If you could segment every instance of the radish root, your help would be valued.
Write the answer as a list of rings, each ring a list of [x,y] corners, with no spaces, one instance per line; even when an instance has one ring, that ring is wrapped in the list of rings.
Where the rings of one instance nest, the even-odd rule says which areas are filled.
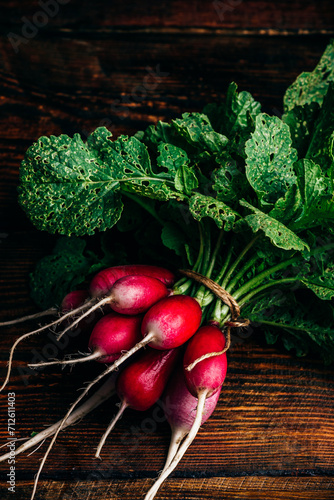
[[[108,379],[89,399],[72,413],[72,415],[67,418],[63,425],[63,429],[78,422],[89,413],[115,394],[115,386],[116,374],[112,374]],[[54,434],[62,421],[60,419],[59,421],[45,429],[31,438],[23,438],[28,440],[15,450],[15,456],[26,451]],[[0,463],[8,459],[11,453],[6,453],[0,457]]]
[[[118,420],[120,419],[124,412],[127,406],[127,404],[124,400],[120,406],[119,410],[115,416],[111,421],[107,429],[103,435],[100,441],[95,454],[95,457],[101,459],[100,454],[101,451],[108,436],[113,429]]]
[[[0,392],[2,391],[9,381],[12,365],[13,356],[15,349],[19,343],[23,340],[59,324],[65,319],[80,311],[85,309],[89,303],[85,303],[74,310],[68,312],[64,314],[59,318],[53,322],[43,326],[33,331],[27,333],[23,335],[16,340],[11,348],[9,358],[6,378],[0,388]]]
[[[36,368],[54,365],[63,365],[80,363],[97,359],[101,358],[104,355],[99,351],[95,351],[94,353],[85,355],[84,357],[75,359],[61,360],[57,360],[46,362],[42,362],[30,364],[28,364],[28,367],[32,368]]]
[[[63,336],[66,333],[75,327],[82,319],[109,302],[110,302],[110,297],[108,296],[96,303],[91,307],[83,314],[75,320],[59,334],[57,340],[60,340]],[[86,304],[90,305],[92,301],[90,301]]]
[[[147,335],[144,339],[131,349],[125,353],[109,367],[91,382],[87,386],[85,389],[77,399],[70,407],[64,418],[60,422],[56,431],[50,443],[48,448],[45,453],[35,478],[33,490],[31,500],[33,500],[35,496],[40,475],[45,463],[48,456],[57,438],[59,433],[63,427],[66,421],[71,414],[78,403],[82,400],[92,387],[108,374],[114,371],[127,359],[138,350],[143,347],[154,339],[154,333]]]
[[[16,319],[3,322],[0,322],[0,327],[13,325],[27,321],[50,315],[54,315],[57,314],[58,310],[57,308],[53,307],[50,308],[44,311],[33,314],[28,315],[20,318],[16,318]]]
[[[196,412],[196,416],[192,427],[190,431],[186,437],[168,466],[164,468],[160,476],[153,485],[150,489],[146,495],[144,500],[153,500],[156,494],[160,487],[163,483],[174,470],[195,438],[200,427],[201,423],[207,395],[209,391],[202,391],[199,395],[198,399],[198,403]]]

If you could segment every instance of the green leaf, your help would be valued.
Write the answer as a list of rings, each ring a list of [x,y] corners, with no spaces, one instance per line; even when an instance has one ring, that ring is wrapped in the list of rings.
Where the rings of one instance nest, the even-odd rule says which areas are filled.
[[[172,222],[166,222],[162,230],[162,236],[161,234],[163,244],[168,248],[175,251],[176,255],[181,256],[185,255],[185,246],[187,243],[187,236],[184,231],[182,231],[181,227]]]
[[[332,144],[334,136],[334,84],[330,84],[328,91],[324,99],[323,106],[315,124],[310,144],[306,154],[306,157],[311,159],[320,165],[322,172],[326,172],[331,169],[333,164],[332,149]]]
[[[300,215],[303,209],[303,203],[300,191],[297,185],[292,185],[288,190],[283,198],[279,198],[276,202],[273,209],[269,212],[269,216],[283,223],[287,226],[294,225],[295,221]]]
[[[222,161],[220,168],[214,170],[212,176],[213,184],[213,188],[217,193],[217,199],[230,204],[233,202],[238,203],[240,198],[247,195],[246,194],[249,189],[249,185],[243,169],[238,164],[231,156],[227,156],[227,158]]]
[[[112,261],[111,255],[106,255],[102,258],[87,250],[85,240],[75,237],[62,237],[57,242],[52,254],[45,257],[39,261],[30,276],[31,297],[42,309],[46,309],[52,306],[61,304],[62,300],[67,293],[75,289],[84,282],[88,275],[110,265]]]
[[[293,170],[293,165],[297,158],[297,153],[295,149],[291,147],[291,139],[289,127],[276,116],[271,117],[265,114],[261,114],[256,117],[256,125],[255,130],[251,137],[246,143],[246,174],[249,182],[257,194],[259,199],[262,204],[273,203],[278,199],[283,196],[290,186],[296,183],[296,176]]]
[[[108,165],[110,174],[115,180],[122,181],[121,188],[122,190],[139,194],[143,196],[160,200],[167,200],[172,197],[177,197],[172,187],[174,182],[160,178],[153,173],[147,147],[134,137],[121,136],[115,141],[105,141],[103,151],[104,155],[103,157]],[[95,145],[91,138],[97,137],[100,141],[100,129],[97,129],[87,141]]]
[[[192,191],[198,187],[198,181],[196,176],[194,172],[190,167],[184,165],[180,166],[176,173],[175,180],[175,188],[179,191],[184,193],[187,195],[191,195]]]
[[[282,116],[282,120],[289,126],[292,140],[292,147],[298,151],[299,158],[304,157],[307,151],[312,134],[315,120],[319,112],[319,106],[316,102],[302,106],[296,106],[294,107]]]
[[[228,138],[232,138],[239,134],[243,135],[248,134],[253,131],[255,118],[261,112],[261,104],[255,100],[248,91],[237,92],[237,83],[231,82],[228,88],[225,102],[220,105],[209,105],[204,108],[204,113],[208,114],[212,126],[222,134],[227,136]]]
[[[304,285],[315,293],[320,299],[325,300],[331,300],[334,296],[334,265],[332,267],[325,269],[322,274],[311,274],[303,276],[301,275],[298,276],[300,280]]]
[[[139,135],[137,132],[136,136],[140,141],[147,145],[152,149],[156,151],[160,143],[167,143],[174,144],[174,137],[175,135],[174,130],[170,124],[163,122],[159,121],[155,127],[155,125],[151,125],[142,133]]]
[[[286,112],[297,106],[308,104],[315,102],[321,106],[328,87],[329,82],[334,80],[334,41],[333,39],[327,47],[315,69],[311,72],[304,72],[300,74],[290,87],[287,90],[284,97],[284,110]]]
[[[101,158],[99,150],[84,144],[79,135],[75,134],[73,138],[63,135],[59,136],[43,137],[29,148],[22,163],[20,174],[19,202],[37,228],[54,233],[83,235],[88,234],[93,234],[95,229],[104,230],[114,225],[120,217],[123,207],[119,192],[119,183],[114,180]]]
[[[293,294],[289,293],[276,294],[279,298],[278,304],[267,296],[245,307],[242,312],[243,316],[248,318],[258,326],[265,334],[267,343],[273,344],[280,339],[286,349],[296,351],[297,356],[304,356],[308,354],[321,356],[327,365],[334,362],[334,329],[333,312],[332,308],[328,305],[323,306],[317,302],[313,302],[313,307],[310,305],[303,305],[297,302]]]
[[[226,137],[214,131],[210,122],[206,115],[198,113],[184,113],[181,119],[177,119],[173,120],[172,125],[179,135],[186,140],[188,144],[200,151],[200,157],[209,157],[212,155],[220,155],[222,151],[226,147],[228,140]]]
[[[225,227],[223,228],[227,231],[232,230],[235,220],[240,217],[238,213],[233,210],[223,202],[217,200],[211,196],[207,196],[197,193],[192,196],[189,201],[189,205],[190,211],[193,216],[196,220],[200,220],[204,217],[209,217],[213,219],[219,228]]]
[[[248,203],[244,199],[239,202],[243,206],[248,208],[254,212],[254,214],[245,216],[244,219],[254,232],[260,230],[264,231],[265,235],[269,238],[274,245],[285,250],[297,250],[301,251],[309,248],[307,244],[283,224],[277,220],[262,212]]]
[[[300,209],[299,214],[295,213],[295,219],[292,223],[291,227],[295,230],[299,230],[311,227],[320,224],[323,218],[327,219],[330,213],[328,209],[327,198],[324,196],[328,188],[328,179],[325,179],[319,166],[315,164],[312,160],[302,159],[295,163],[295,170],[297,175],[300,198]],[[324,208],[320,205],[325,202],[326,202]]]
[[[21,205],[32,221],[39,229],[69,235],[73,234],[77,235],[92,234],[97,230],[103,231],[113,226],[120,218],[123,206],[119,190],[132,192],[158,200],[167,200],[174,197],[182,198],[182,193],[175,193],[174,182],[159,178],[153,174],[146,146],[133,137],[122,136],[113,142],[109,140],[110,132],[103,127],[98,129],[90,136],[85,144],[77,133],[71,138],[65,135],[48,137],[43,137],[29,148],[22,163],[20,174],[19,199]]]
[[[165,143],[158,143],[158,151],[159,155],[157,159],[157,163],[161,170],[165,170],[165,172],[169,174],[169,177],[173,178],[180,167],[184,166],[189,164],[189,159],[187,153],[182,149],[171,144]]]

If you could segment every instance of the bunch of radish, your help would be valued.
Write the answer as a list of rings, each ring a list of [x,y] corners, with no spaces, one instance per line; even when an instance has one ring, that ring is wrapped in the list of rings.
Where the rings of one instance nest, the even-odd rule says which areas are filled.
[[[63,419],[33,437],[15,450],[18,454],[36,445],[48,437],[54,436],[40,464],[31,498],[34,498],[40,474],[47,457],[60,431],[66,427],[75,423],[116,392],[120,400],[120,407],[98,444],[95,456],[99,458],[103,446],[109,434],[127,407],[144,412],[163,397],[165,415],[172,428],[171,444],[163,471],[146,496],[146,500],[153,499],[160,486],[173,471],[194,439],[200,427],[213,412],[218,400],[221,387],[225,379],[227,367],[225,348],[225,337],[219,327],[213,323],[202,326],[202,309],[195,297],[179,293],[179,289],[172,288],[175,281],[174,273],[155,266],[134,265],[109,268],[98,273],[90,283],[89,291],[82,290],[71,292],[63,300],[59,317],[49,323],[23,335],[16,341],[11,349],[7,375],[1,389],[5,387],[9,379],[14,350],[18,343],[31,336],[62,325],[58,339],[71,329],[90,330],[88,345],[89,352],[84,356],[63,360],[56,360],[30,365],[35,368],[53,364],[75,364],[94,360],[108,365],[94,380],[89,383],[69,409]],[[90,398],[78,406],[90,389],[109,374],[108,379]],[[35,316],[39,317],[59,312],[53,308]],[[34,316],[28,316],[17,321],[32,320]],[[6,453],[0,458],[1,462],[9,457]],[[10,321],[1,325],[14,324]]]

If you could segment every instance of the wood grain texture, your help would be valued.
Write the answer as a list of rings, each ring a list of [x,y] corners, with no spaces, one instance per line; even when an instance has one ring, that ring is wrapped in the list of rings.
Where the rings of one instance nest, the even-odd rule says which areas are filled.
[[[21,33],[27,20],[36,25],[41,25],[44,32],[61,28],[68,29],[85,30],[127,27],[142,27],[149,30],[153,28],[180,27],[184,29],[204,27],[209,28],[217,28],[224,27],[230,30],[243,29],[262,29],[265,33],[267,29],[306,31],[315,30],[319,31],[333,30],[333,20],[334,12],[333,3],[329,0],[319,0],[315,2],[308,0],[302,1],[298,0],[292,1],[269,2],[258,0],[206,0],[202,1],[178,0],[155,2],[144,0],[140,2],[130,1],[125,3],[119,0],[108,2],[101,0],[95,0],[93,9],[88,0],[59,0],[58,6],[56,0],[34,1],[17,1],[0,2],[2,31],[7,33],[9,24],[15,33]],[[49,5],[54,14],[48,15],[48,19],[44,27],[45,20],[39,12],[48,12],[47,8],[42,8],[41,4]]]
[[[209,500],[216,498],[227,500],[266,500],[270,498],[277,500],[315,500],[333,500],[333,479],[316,477],[308,478],[299,477],[295,478],[273,478],[265,476],[261,477],[229,478],[215,477],[198,480],[193,478],[183,479],[171,478],[169,484],[162,487],[156,498],[158,500],[170,500],[171,496],[184,500]],[[44,481],[42,485],[43,495],[38,495],[36,500],[77,500],[82,498],[88,489],[90,493],[89,500],[136,500],[142,497],[152,484],[152,480],[148,479],[133,480],[129,481],[123,480],[101,480],[96,481],[78,482]],[[18,490],[22,498],[27,498],[33,484],[29,481],[22,481]],[[7,495],[2,499],[6,500],[13,497]],[[0,482],[0,487],[5,485]]]
[[[177,0],[159,2],[81,1],[59,2],[59,11],[14,50],[8,34],[22,35],[26,21],[37,24],[41,3],[24,1],[0,2],[0,176],[0,321],[37,310],[28,294],[28,274],[39,259],[51,251],[56,237],[36,231],[17,204],[17,188],[20,163],[27,148],[41,135],[80,132],[84,138],[98,125],[106,125],[117,136],[122,133],[130,134],[160,119],[168,120],[188,110],[200,111],[206,103],[222,99],[231,80],[236,81],[240,90],[248,90],[262,103],[264,112],[281,115],[283,92],[300,72],[313,70],[333,31],[333,2],[328,0],[280,2],[225,0],[221,2]],[[228,375],[216,412],[204,426],[174,473],[158,494],[157,500],[187,499],[262,500],[330,500],[334,498],[334,373],[315,359],[298,359],[282,350],[264,345],[260,332],[256,331],[247,341],[237,344],[230,350]],[[102,463],[94,459],[94,450],[114,411],[117,400],[113,398],[59,437],[44,469],[37,498],[43,500],[141,499],[163,465],[169,438],[169,428],[158,405],[142,415],[130,410],[118,424],[105,447]],[[101,366],[91,365],[89,376],[84,365],[71,370],[50,369],[33,374],[24,367],[39,356],[64,356],[65,350],[56,346],[47,332],[20,345],[15,356],[13,375],[8,390],[16,392],[17,437],[27,436],[62,417],[83,383],[101,371]],[[29,500],[34,475],[46,444],[38,452],[18,456],[16,498]],[[27,326],[5,329],[0,337],[0,377],[4,377],[8,349],[16,337],[27,330]],[[7,394],[7,390],[0,398],[0,445],[7,440]],[[14,498],[7,490],[8,464],[0,464],[0,499]],[[66,353],[76,349],[86,350],[86,337],[66,346]]]

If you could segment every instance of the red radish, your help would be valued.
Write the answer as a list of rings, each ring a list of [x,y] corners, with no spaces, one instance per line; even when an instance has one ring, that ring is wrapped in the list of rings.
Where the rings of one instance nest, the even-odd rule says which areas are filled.
[[[74,327],[85,317],[97,309],[107,304],[116,312],[127,315],[136,315],[147,311],[150,307],[161,299],[168,296],[170,292],[164,284],[159,279],[141,275],[134,276],[126,276],[116,281],[109,292],[108,295],[101,299],[93,306],[85,312],[59,335],[58,340],[70,329]]]
[[[90,336],[88,347],[91,353],[81,358],[74,358],[66,360],[58,360],[33,364],[28,365],[33,368],[58,364],[64,365],[69,364],[74,364],[94,360],[103,363],[111,363],[118,359],[121,355],[122,351],[126,351],[132,348],[142,338],[141,333],[141,329],[142,315],[130,316],[126,316],[113,312],[103,317],[96,323]]]
[[[130,407],[136,410],[145,411],[151,407],[162,395],[179,353],[178,349],[173,349],[165,351],[158,351],[148,348],[140,357],[123,369],[116,382],[116,391],[121,401],[120,409],[109,425],[98,446],[95,457],[98,457],[107,437],[127,407]]]
[[[179,369],[175,374],[168,384],[163,399],[163,407],[166,418],[171,427],[172,433],[171,440],[164,469],[167,468],[171,461],[174,457],[182,441],[191,429],[195,419],[198,400],[189,391],[187,387],[182,369]],[[201,426],[211,416],[217,404],[220,395],[220,391],[216,391],[212,396],[206,399],[201,422]]]
[[[89,294],[88,290],[76,290],[69,292],[64,298],[60,307],[61,311],[65,313],[71,311],[75,309],[81,305],[89,298]]]
[[[173,273],[166,269],[157,266],[141,265],[126,265],[112,267],[99,272],[93,279],[90,286],[90,290],[92,294],[92,298],[77,307],[62,315],[54,321],[35,330],[27,333],[18,338],[13,345],[10,351],[7,373],[4,383],[0,388],[0,393],[6,385],[9,379],[14,351],[19,342],[27,338],[57,325],[66,319],[91,307],[99,296],[103,296],[109,292],[112,285],[119,279],[125,276],[138,275],[142,275],[157,278],[169,288],[174,282],[175,278]],[[57,308],[50,308],[50,309],[31,315],[6,322],[0,323],[0,327],[14,324],[48,315],[53,315],[57,313]],[[79,322],[78,320],[75,326],[77,325]]]
[[[196,299],[185,295],[176,295],[164,299],[153,305],[145,315],[142,324],[142,333],[147,342],[150,336],[149,345],[157,349],[168,349],[180,346],[186,342],[196,331],[200,324],[202,316],[202,311]]]
[[[79,402],[82,400],[92,387],[108,374],[115,370],[127,359],[141,348],[148,344],[155,348],[160,350],[178,347],[190,338],[197,330],[200,324],[202,316],[202,311],[196,299],[182,295],[176,295],[162,299],[148,310],[150,311],[145,314],[142,325],[142,335],[144,335],[144,339],[117,360],[109,367],[91,382],[87,385],[85,389],[71,406],[63,419],[54,435],[50,444],[42,460],[38,471],[36,475],[33,493],[35,493],[40,474],[49,453],[63,425]]]
[[[226,352],[217,356],[208,358],[197,363],[195,367],[190,371],[186,369],[184,371],[185,380],[187,387],[191,389],[191,393],[198,398],[196,414],[193,424],[188,434],[180,445],[173,458],[169,455],[168,459],[170,461],[154,484],[146,495],[145,500],[152,500],[160,487],[165,480],[173,471],[196,436],[201,424],[206,401],[208,397],[214,397],[215,393],[219,392],[225,378],[226,372]],[[203,355],[213,352],[221,351],[225,345],[225,339],[221,331],[215,326],[206,326],[199,329],[188,344],[184,356],[184,368],[186,368],[192,363]]]
[[[195,398],[200,392],[209,388],[207,395],[209,397],[218,390],[223,383],[227,372],[227,363],[226,352],[217,356],[204,359],[189,371],[186,368],[195,360],[212,352],[219,352],[223,350],[225,346],[225,337],[217,326],[202,326],[190,340],[184,355],[185,378],[188,389]]]
[[[127,265],[123,266],[117,266],[100,271],[92,280],[90,284],[90,293],[92,297],[100,297],[106,294],[111,288],[117,280],[125,276],[133,276],[140,275],[152,277],[158,279],[168,287],[172,286],[175,280],[175,277],[173,273],[166,269],[155,266],[141,265]]]
[[[95,359],[102,363],[109,363],[113,362],[120,357],[121,353],[130,349],[139,341],[141,334],[140,328],[142,320],[142,315],[130,316],[125,316],[114,313],[110,313],[98,321],[93,330],[89,340],[89,349],[93,352],[100,352],[102,357]]]

